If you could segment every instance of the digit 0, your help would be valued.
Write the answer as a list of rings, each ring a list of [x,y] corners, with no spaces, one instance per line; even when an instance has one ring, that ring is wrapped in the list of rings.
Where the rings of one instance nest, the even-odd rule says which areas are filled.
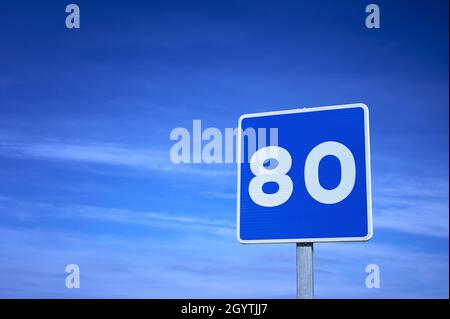
[[[340,143],[332,141],[328,141],[318,145],[311,150],[307,157],[305,164],[304,173],[305,183],[308,193],[317,201],[324,204],[335,204],[345,199],[352,191],[355,183],[356,175],[356,167],[354,158],[352,152],[344,145]],[[322,187],[319,180],[319,165],[321,160],[328,155],[334,156],[339,160],[341,168],[341,181],[337,187],[329,190]]]

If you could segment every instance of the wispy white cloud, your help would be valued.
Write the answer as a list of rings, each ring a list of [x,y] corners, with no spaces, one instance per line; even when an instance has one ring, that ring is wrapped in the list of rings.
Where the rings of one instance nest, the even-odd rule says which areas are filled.
[[[201,195],[208,198],[213,198],[229,200],[236,200],[236,192],[232,193],[233,192],[217,191],[204,191],[200,192],[200,196]]]
[[[448,180],[428,180],[412,179],[406,180],[400,176],[387,176],[379,174],[373,186],[374,224],[375,229],[388,229],[400,232],[437,237],[448,237],[449,233],[448,226],[448,203]],[[221,168],[216,165],[174,164],[170,162],[169,154],[160,150],[136,149],[114,144],[98,144],[44,143],[33,144],[6,142],[2,141],[0,145],[0,156],[37,160],[50,160],[92,163],[118,166],[162,172],[171,172],[191,174],[198,176],[213,177],[231,177],[235,175],[235,170],[229,167]],[[199,196],[229,200],[235,200],[235,193],[214,190],[203,190],[198,192]]]
[[[268,263],[264,265],[256,264],[255,256],[262,253],[261,247],[241,247],[235,241],[223,240],[219,243],[205,234],[197,241],[193,242],[191,236],[178,241],[171,236],[158,240],[149,236],[133,240],[125,235],[106,236],[93,233],[88,236],[79,236],[70,232],[57,233],[53,230],[47,231],[36,229],[21,229],[13,231],[0,227],[0,231],[4,234],[0,240],[0,297],[51,297],[68,298],[73,297],[96,298],[178,298],[271,297],[282,296],[293,297],[295,291],[290,278],[294,279],[294,267],[288,267],[291,271],[286,272],[286,268]],[[65,274],[64,269],[68,263],[78,263],[81,269],[81,289],[69,290],[64,287]],[[286,246],[277,249],[286,250]],[[44,259],[45,267],[41,266]],[[217,255],[217,248],[221,253]]]
[[[0,252],[0,295],[24,297],[152,297],[295,297],[295,250],[292,245],[260,246],[240,246],[235,239],[234,210],[229,220],[218,220],[211,215],[202,217],[196,214],[170,213],[78,205],[64,205],[28,203],[17,207],[7,206],[15,199],[0,197],[4,222],[8,214],[19,221],[20,227],[1,227]],[[399,297],[448,297],[448,253],[434,251],[428,247],[413,247],[403,242],[400,247],[394,242],[378,244],[377,229],[388,229],[408,234],[431,236],[436,241],[448,237],[448,182],[446,178],[426,181],[417,178],[399,183],[400,178],[380,180],[380,173],[374,184],[374,206],[375,242],[355,244],[316,244],[316,289],[318,297],[346,298]],[[162,171],[166,169],[148,163],[153,153],[149,151],[136,150],[118,145],[53,143],[23,144],[0,143],[0,156],[40,160],[75,161]],[[64,266],[71,262],[81,263],[83,289],[73,292],[63,288]],[[381,290],[367,289],[364,284],[366,274],[363,268],[370,263],[379,263],[382,273]],[[197,192],[201,196],[233,200],[234,193],[210,190]],[[148,235],[138,238],[127,235],[137,225],[148,227]],[[94,231],[88,226],[90,222],[103,225],[114,224],[124,230],[123,234],[105,226]],[[161,152],[161,166],[168,164],[168,154]],[[54,225],[79,225],[80,221],[85,227],[70,226],[64,229]],[[40,263],[41,259],[51,261],[45,270]],[[151,235],[155,229],[160,230],[158,236]]]
[[[448,297],[448,287],[449,273],[448,268],[449,258],[444,248],[440,251],[420,250],[424,248],[406,244],[398,244],[394,242],[384,243],[377,238],[369,242],[359,243],[327,243],[315,244],[314,249],[315,285],[316,297],[321,298],[442,298]],[[295,257],[294,248],[290,251],[275,250],[259,255],[261,263],[276,264],[281,267],[286,267],[292,264]],[[381,287],[377,289],[368,289],[365,284],[367,275],[366,268],[368,264],[375,264],[379,266],[380,270]]]
[[[219,169],[216,164],[213,168],[212,165],[175,164],[170,161],[169,152],[152,149],[142,149],[130,148],[122,145],[94,143],[90,144],[81,144],[60,142],[34,143],[20,143],[8,141],[0,141],[0,157],[13,157],[28,160],[43,160],[66,161],[91,163],[107,165],[121,166],[130,168],[171,172],[191,174],[202,176],[231,176],[235,175],[234,169],[225,168]]]
[[[21,222],[28,221],[37,221],[40,219],[50,219],[54,221],[60,219],[68,219],[76,221],[94,221],[108,223],[116,223],[119,225],[127,224],[168,229],[175,229],[182,232],[193,231],[212,234],[229,236],[234,234],[235,227],[232,221],[220,219],[210,215],[201,217],[197,215],[182,213],[143,211],[113,208],[82,205],[57,205],[45,203],[31,203],[17,202],[12,199],[5,198],[6,203],[0,206],[0,211],[3,211],[4,219],[8,214],[10,218],[20,219]]]
[[[394,242],[388,243],[381,243],[376,241],[367,243],[331,244],[317,245],[318,265],[319,270],[329,270],[320,275],[318,286],[324,296],[331,296],[340,292],[340,298],[430,298],[448,298],[448,285],[443,283],[448,283],[449,277],[448,267],[449,257],[445,250],[439,251],[423,251],[423,248],[405,244],[401,245]],[[365,285],[366,274],[365,267],[369,264],[376,264],[380,267],[381,289],[367,289]],[[329,286],[328,282],[341,283],[337,288]],[[323,257],[327,258],[322,261]]]
[[[426,180],[412,179],[406,180],[400,176],[386,176],[378,173],[378,178],[373,186],[374,224],[375,229],[388,229],[401,232],[438,237],[448,237],[449,232],[448,227],[448,180]],[[176,165],[170,162],[169,154],[160,150],[136,149],[113,144],[37,143],[33,144],[8,142],[0,142],[0,156],[39,160],[51,160],[81,162],[118,166],[162,172],[173,172],[191,174],[199,176],[234,176],[235,170],[228,167],[224,169],[209,165],[181,164]],[[235,193],[213,190],[199,191],[199,196],[229,200],[235,200]]]
[[[107,222],[113,222],[121,224],[126,223],[145,226],[168,228],[176,228],[184,231],[193,230],[222,235],[228,235],[234,232],[234,225],[228,221],[217,219],[210,217],[200,217],[192,215],[157,212],[141,211],[136,211],[113,208],[105,208],[90,206],[66,206],[59,209],[65,213],[61,215],[64,218],[95,220]]]
[[[374,219],[374,229],[381,228],[419,235],[448,238],[449,234],[448,222],[449,220],[449,213],[448,180],[443,179],[439,180],[435,180],[402,179],[398,176],[396,179],[390,180],[385,179],[375,184],[373,191]],[[401,183],[392,181],[402,181]]]
[[[295,298],[295,245],[239,245],[234,238],[210,237],[208,233],[202,232],[197,240],[192,240],[193,234],[186,233],[186,237],[176,240],[171,231],[163,238],[155,239],[150,234],[132,239],[124,233],[106,234],[98,231],[87,234],[71,231],[0,227],[0,232],[4,235],[0,239],[0,296],[31,297],[74,297],[103,298],[107,297],[138,298],[237,298]],[[317,298],[448,298],[448,256],[443,252],[426,252],[408,245],[398,246],[391,243],[379,244],[371,242],[361,243],[315,244],[315,271],[316,294]],[[69,263],[78,263],[81,268],[82,288],[75,291],[64,289],[64,267]],[[372,263],[379,264],[381,272],[381,289],[367,289],[365,285],[366,275],[365,266]],[[41,260],[47,260],[46,267],[41,267]]]

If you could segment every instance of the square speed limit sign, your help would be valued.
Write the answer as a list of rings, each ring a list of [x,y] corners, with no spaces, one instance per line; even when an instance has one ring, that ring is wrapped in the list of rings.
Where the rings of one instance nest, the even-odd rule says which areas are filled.
[[[237,238],[242,243],[322,242],[349,241],[366,241],[372,237],[372,222],[370,158],[369,118],[368,107],[363,104],[345,105],[299,109],[242,115],[239,120],[238,141],[238,191],[237,214]]]

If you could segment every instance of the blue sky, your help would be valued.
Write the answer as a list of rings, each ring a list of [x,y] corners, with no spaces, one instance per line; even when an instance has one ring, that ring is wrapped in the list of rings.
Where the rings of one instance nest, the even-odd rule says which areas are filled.
[[[191,127],[193,119],[201,119],[204,126],[235,127],[241,113],[363,102],[369,106],[371,114],[372,170],[374,238],[368,243],[317,244],[315,251],[316,297],[321,298],[448,298],[448,224],[449,220],[448,123],[448,1],[376,1],[381,10],[381,30],[369,30],[364,26],[366,1],[227,1],[168,1],[76,1],[81,10],[81,29],[65,29],[65,1],[16,1],[2,5],[0,18],[0,297],[134,297],[138,298],[175,297],[236,297],[295,298],[295,245],[240,245],[235,238],[236,167],[231,164],[171,164],[169,131],[177,127]],[[65,289],[66,264],[77,263],[81,269],[81,289]],[[365,288],[366,264],[377,263],[381,270],[381,289]]]

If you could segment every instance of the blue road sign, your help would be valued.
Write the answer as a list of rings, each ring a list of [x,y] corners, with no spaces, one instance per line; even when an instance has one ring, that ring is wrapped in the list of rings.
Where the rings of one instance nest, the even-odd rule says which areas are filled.
[[[372,220],[371,197],[369,118],[367,105],[361,104],[346,105],[300,109],[242,115],[239,120],[238,149],[238,173],[237,238],[242,243],[322,242],[349,241],[366,241],[372,237]]]

